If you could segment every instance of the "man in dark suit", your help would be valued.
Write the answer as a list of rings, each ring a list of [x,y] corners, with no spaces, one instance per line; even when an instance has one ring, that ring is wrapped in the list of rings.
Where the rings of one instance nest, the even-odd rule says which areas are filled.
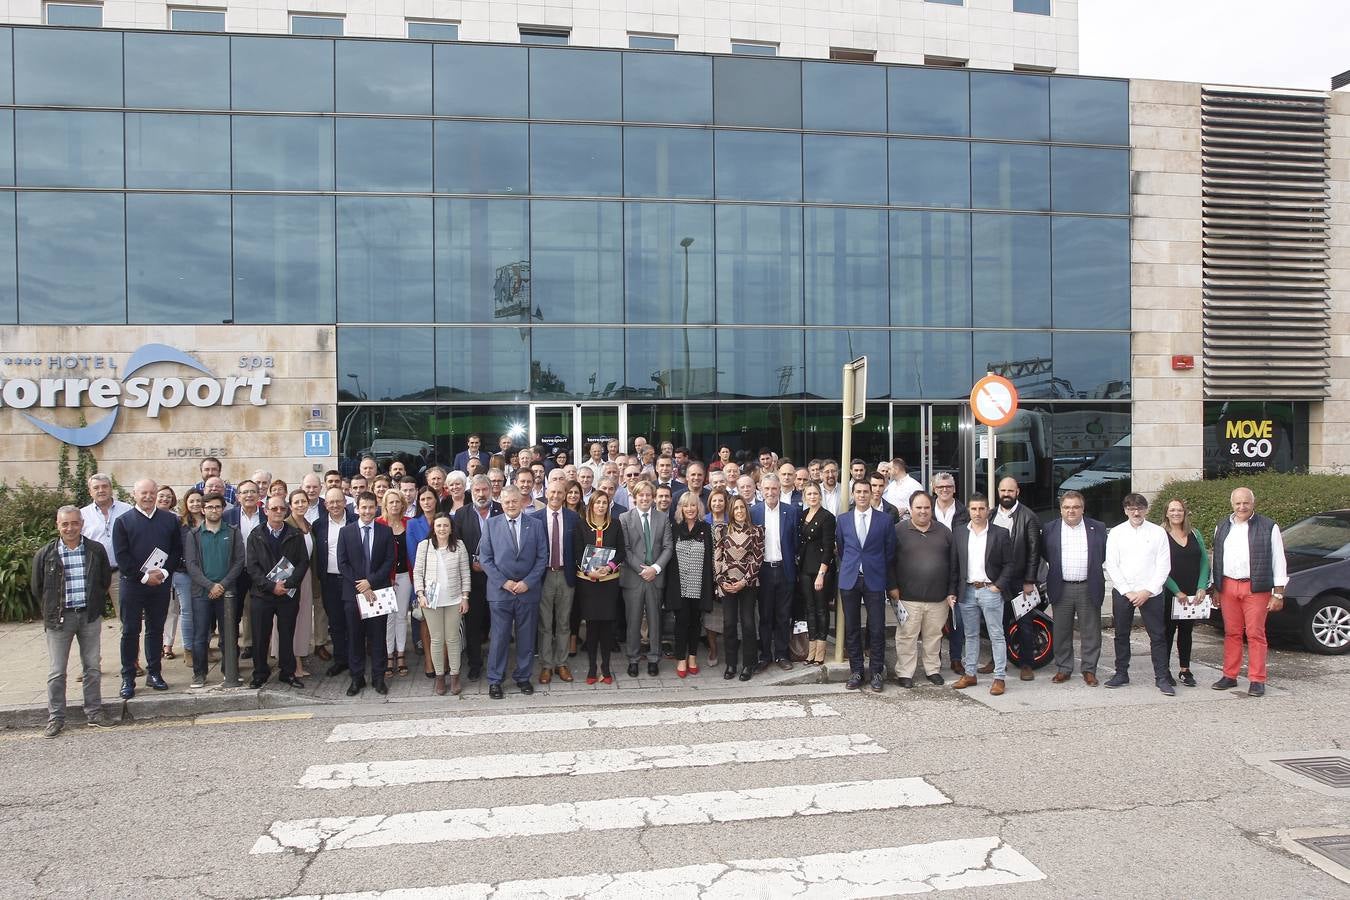
[[[141,479],[134,484],[135,508],[114,520],[112,538],[115,558],[119,562],[120,591],[122,684],[120,694],[124,700],[134,696],[138,647],[144,622],[146,665],[146,685],[156,690],[168,690],[161,671],[164,626],[170,602],[170,574],[179,568],[182,558],[181,527],[177,516],[167,510],[156,508],[157,485],[152,479]],[[152,555],[157,556],[165,556],[155,567],[147,567]]]
[[[501,492],[502,515],[489,518],[485,524],[478,548],[479,561],[487,576],[487,598],[491,619],[491,632],[488,663],[489,697],[495,700],[503,699],[502,682],[505,676],[509,647],[514,630],[516,651],[516,664],[512,677],[523,695],[534,693],[530,678],[537,635],[542,581],[549,561],[548,534],[544,523],[522,513],[524,498],[515,485],[507,485]]]
[[[1043,552],[1047,564],[1046,587],[1053,611],[1053,633],[1054,659],[1057,671],[1051,680],[1057,684],[1068,681],[1073,671],[1073,631],[1076,617],[1079,635],[1080,667],[1084,681],[1090,686],[1097,686],[1096,670],[1101,650],[1101,608],[1105,594],[1104,564],[1106,552],[1107,530],[1102,522],[1084,516],[1084,499],[1081,493],[1069,489],[1060,499],[1060,518],[1046,524],[1043,534]]]
[[[1022,580],[1018,589],[1025,594],[1032,591],[1038,578],[1042,551],[1042,527],[1037,514],[1020,501],[1020,487],[1014,478],[1005,477],[998,484],[998,508],[990,522],[1008,531],[1014,556],[1015,575]],[[1030,664],[1035,655],[1034,628],[1018,628],[1019,657],[1021,661],[1020,679],[1026,681],[1034,680],[1034,670]],[[1012,625],[1012,592],[1004,595],[1005,605],[1005,628]]]
[[[990,694],[997,696],[1005,691],[1006,641],[1003,620],[1004,597],[1011,591],[1020,590],[1019,571],[1007,531],[990,525],[988,500],[982,496],[973,495],[966,506],[971,521],[957,527],[953,533],[954,551],[954,581],[961,592],[958,607],[962,615],[965,638],[964,661],[965,672],[954,685],[957,690],[975,685],[979,653],[980,626],[982,619],[989,634],[993,659],[989,670],[995,675]]]
[[[549,684],[555,671],[560,681],[571,682],[573,677],[567,664],[571,613],[574,597],[576,563],[572,537],[581,519],[576,513],[564,507],[566,490],[563,479],[551,478],[545,492],[546,507],[532,514],[546,526],[548,544],[548,563],[541,590],[537,647],[541,665],[540,684]]]
[[[754,503],[750,511],[753,523],[764,528],[764,560],[759,573],[759,658],[757,671],[763,671],[772,661],[785,671],[792,669],[788,644],[792,626],[792,597],[797,584],[796,572],[797,538],[799,512],[797,508],[782,500],[780,476],[770,472],[761,477],[760,487],[764,500]]]
[[[845,638],[851,671],[845,689],[859,690],[864,679],[861,612],[866,607],[870,668],[870,685],[873,692],[883,691],[885,660],[885,596],[887,591],[898,587],[893,580],[893,563],[896,550],[896,533],[889,518],[871,508],[871,488],[865,479],[853,484],[853,509],[839,515],[836,527],[836,542],[840,559],[838,584],[842,597],[845,620]]]
[[[284,498],[271,496],[266,503],[266,522],[251,533],[248,541],[246,565],[251,575],[253,595],[251,604],[252,626],[256,648],[251,688],[260,689],[270,677],[268,654],[274,617],[277,624],[279,682],[302,688],[304,683],[295,675],[294,635],[299,607],[298,592],[308,569],[309,560],[303,535],[286,520],[290,509]],[[284,562],[290,563],[291,573],[283,578],[277,570]]]
[[[467,439],[467,449],[459,452],[454,458],[453,469],[462,472],[468,473],[470,459],[477,459],[481,465],[482,471],[486,472],[491,456],[482,448],[481,435],[472,433]]]
[[[384,669],[387,615],[362,619],[357,598],[358,592],[371,600],[374,591],[390,586],[394,561],[393,535],[389,526],[374,521],[378,512],[378,501],[373,493],[365,491],[357,496],[358,520],[343,526],[338,537],[337,560],[342,577],[343,601],[349,639],[348,659],[351,675],[347,696],[357,696],[366,684],[365,673],[368,660],[371,666],[371,680],[378,694],[387,694]]]
[[[675,463],[673,457],[664,455],[656,459],[655,466],[655,472],[657,476],[657,486],[665,485],[670,487],[672,495],[672,503],[678,500],[680,495],[688,489],[687,485],[675,478]]]
[[[502,513],[500,504],[491,499],[491,483],[486,475],[474,475],[470,482],[470,501],[453,514],[454,532],[463,543],[471,561],[471,583],[469,612],[464,618],[466,654],[468,665],[467,680],[476,681],[482,676],[483,664],[482,647],[488,633],[487,578],[477,556],[482,533],[488,518]]]
[[[934,473],[932,480],[932,519],[953,531],[957,526],[969,522],[969,516],[963,503],[957,498],[955,478],[950,472],[939,471]],[[949,660],[952,671],[959,675],[965,673],[961,658],[964,648],[964,637],[959,610],[955,607],[951,610],[949,642]]]
[[[333,649],[333,660],[326,672],[328,677],[337,676],[351,667],[349,659],[350,643],[343,593],[343,579],[337,556],[338,540],[342,528],[358,518],[346,508],[346,498],[340,488],[328,488],[324,501],[325,510],[313,524],[314,558]]]

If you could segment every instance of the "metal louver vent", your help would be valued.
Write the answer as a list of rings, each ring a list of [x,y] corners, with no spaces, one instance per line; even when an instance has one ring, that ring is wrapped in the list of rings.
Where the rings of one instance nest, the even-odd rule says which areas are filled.
[[[1204,386],[1207,399],[1324,399],[1329,385],[1328,234],[1328,115],[1324,94],[1255,92],[1228,88],[1202,89],[1203,312]]]

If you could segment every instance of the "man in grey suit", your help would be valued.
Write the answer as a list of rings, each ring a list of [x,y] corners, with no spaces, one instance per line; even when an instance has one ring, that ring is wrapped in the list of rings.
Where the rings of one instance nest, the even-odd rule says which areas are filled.
[[[625,543],[625,559],[621,572],[621,583],[627,620],[628,676],[638,677],[641,652],[641,625],[644,608],[647,616],[649,645],[653,651],[648,666],[649,676],[658,676],[661,617],[661,606],[666,568],[673,554],[673,535],[669,516],[653,509],[654,487],[650,482],[641,481],[629,487],[635,506],[620,517]]]
[[[478,547],[479,562],[487,577],[487,601],[491,619],[488,665],[489,697],[495,700],[503,698],[502,682],[504,678],[510,641],[514,632],[516,644],[516,665],[512,676],[522,694],[531,695],[534,690],[530,680],[537,634],[542,581],[548,565],[549,547],[545,524],[532,516],[522,515],[523,496],[513,484],[502,488],[500,499],[504,514],[486,519]]]

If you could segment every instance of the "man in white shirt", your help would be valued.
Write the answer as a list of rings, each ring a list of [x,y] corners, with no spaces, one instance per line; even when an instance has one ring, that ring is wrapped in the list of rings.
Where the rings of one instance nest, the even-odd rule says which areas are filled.
[[[1166,696],[1175,696],[1175,690],[1168,677],[1168,651],[1165,638],[1166,606],[1163,590],[1171,568],[1170,552],[1166,532],[1159,526],[1146,520],[1148,500],[1140,494],[1132,493],[1124,497],[1123,505],[1127,520],[1109,531],[1106,546],[1105,570],[1113,586],[1113,619],[1115,655],[1115,675],[1105,683],[1107,688],[1119,688],[1129,683],[1129,666],[1131,654],[1130,634],[1137,608],[1143,620],[1149,639],[1156,687]]]
[[[108,593],[114,609],[114,614],[120,616],[120,578],[118,574],[119,564],[114,552],[112,540],[113,524],[118,517],[132,509],[131,505],[114,497],[110,475],[97,473],[89,477],[87,486],[93,502],[81,509],[82,525],[82,535],[101,544],[107,553],[112,576]]]
[[[309,505],[305,514],[306,521],[312,524],[317,521],[320,516],[325,511],[322,496],[323,484],[318,474],[310,471],[303,476],[301,487],[305,492]]]
[[[593,480],[603,476],[605,461],[603,458],[603,446],[598,442],[592,442],[588,447],[589,458],[583,462],[577,467],[579,473],[582,468],[586,468],[591,470],[593,476]]]
[[[1267,647],[1265,628],[1267,613],[1282,610],[1288,578],[1287,564],[1280,529],[1270,518],[1255,513],[1255,498],[1251,489],[1240,487],[1231,492],[1230,499],[1233,515],[1218,523],[1214,541],[1213,585],[1218,594],[1225,630],[1223,675],[1212,687],[1217,690],[1225,690],[1236,686],[1241,664],[1244,633],[1248,649],[1249,696],[1260,697],[1265,695]]]
[[[909,498],[913,493],[922,489],[922,485],[918,481],[908,474],[906,462],[901,458],[897,457],[891,460],[888,477],[883,494],[883,499],[897,508],[903,518],[909,514],[908,504]]]
[[[840,504],[847,501],[848,497],[841,492],[839,481],[839,464],[832,460],[827,460],[821,466],[821,484],[822,506],[831,512],[837,514],[847,510]]]

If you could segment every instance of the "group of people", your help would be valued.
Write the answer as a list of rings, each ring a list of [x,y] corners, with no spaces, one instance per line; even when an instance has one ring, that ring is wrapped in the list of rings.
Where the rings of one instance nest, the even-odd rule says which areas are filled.
[[[473,434],[449,471],[429,461],[362,459],[355,475],[307,473],[295,489],[264,471],[230,485],[213,457],[202,460],[200,481],[182,495],[147,478],[134,483],[131,505],[116,498],[108,475],[90,477],[91,504],[57,511],[57,536],[34,559],[32,589],[42,606],[50,651],[48,734],[64,726],[66,665],[72,641],[80,644],[86,714],[101,725],[98,624],[109,604],[122,621],[120,697],[132,699],[139,676],[150,689],[166,690],[161,660],[172,657],[177,624],[195,687],[204,686],[217,628],[223,651],[252,661],[252,688],[267,683],[276,657],[278,681],[300,687],[310,655],[328,663],[327,676],[349,675],[347,695],[388,691],[388,678],[409,675],[408,645],[418,652],[435,694],[456,693],[486,674],[491,699],[501,699],[508,676],[521,693],[532,694],[537,654],[539,683],[574,680],[570,660],[585,651],[587,683],[614,681],[613,653],[621,653],[628,677],[657,676],[664,656],[681,678],[699,675],[700,645],[710,666],[723,662],[722,678],[748,681],[771,665],[824,664],[836,595],[842,600],[851,689],[884,690],[886,605],[897,616],[896,677],[911,688],[921,657],[927,681],[943,685],[940,654],[943,626],[951,625],[951,666],[961,690],[992,674],[991,694],[1006,690],[1008,626],[1030,608],[1025,598],[1043,581],[1054,612],[1054,683],[1071,677],[1076,623],[1082,679],[1095,686],[1106,575],[1111,579],[1117,668],[1107,687],[1129,684],[1129,626],[1137,609],[1148,633],[1157,688],[1175,694],[1169,659],[1176,639],[1182,685],[1196,684],[1189,667],[1191,620],[1171,616],[1172,603],[1195,604],[1213,591],[1227,622],[1222,689],[1236,684],[1244,634],[1250,649],[1250,694],[1265,692],[1264,613],[1279,606],[1287,579],[1278,525],[1256,514],[1250,490],[1233,491],[1233,516],[1219,523],[1213,563],[1181,500],[1168,503],[1166,529],[1146,521],[1147,500],[1136,493],[1125,498],[1126,522],[1110,530],[1084,515],[1083,497],[1068,490],[1048,525],[1021,502],[1019,484],[1006,477],[994,498],[957,499],[953,475],[939,471],[926,492],[899,458],[875,466],[852,459],[846,487],[833,459],[797,465],[765,448],[738,461],[728,446],[707,466],[686,449],[636,440],[630,454],[613,442],[591,444],[581,464],[542,448],[513,448],[505,435],[492,455]],[[1021,679],[1034,679],[1032,628],[1017,628]],[[981,626],[987,631],[992,658],[979,664]]]

